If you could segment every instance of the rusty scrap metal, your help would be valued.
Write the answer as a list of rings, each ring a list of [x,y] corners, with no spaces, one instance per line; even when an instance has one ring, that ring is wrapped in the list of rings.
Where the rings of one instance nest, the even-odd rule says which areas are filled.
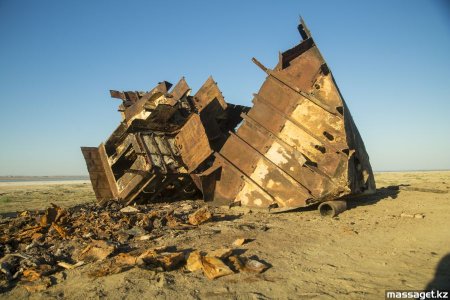
[[[56,282],[51,277],[64,270],[79,268],[82,273],[94,277],[106,276],[122,272],[135,267],[163,271],[181,269],[185,266],[190,271],[202,270],[209,279],[249,270],[233,268],[234,263],[230,256],[241,261],[248,261],[255,258],[240,256],[242,250],[231,244],[229,248],[208,249],[207,253],[193,249],[178,249],[176,245],[167,245],[174,234],[179,234],[181,230],[193,230],[205,222],[221,222],[220,218],[213,219],[211,215],[220,213],[220,208],[208,207],[204,206],[202,201],[187,200],[174,202],[170,204],[160,203],[133,206],[134,210],[117,201],[110,201],[101,206],[91,203],[82,204],[65,209],[55,205],[41,212],[24,212],[10,218],[0,218],[0,229],[4,233],[0,237],[0,293],[20,285],[31,292],[43,291]],[[198,225],[189,225],[193,217]],[[265,262],[253,263],[257,267]],[[196,236],[201,237],[203,232],[198,232]],[[256,268],[257,273],[265,270]],[[43,223],[44,219],[52,221]],[[63,236],[59,230],[65,231]],[[167,244],[158,247],[157,244]]]
[[[107,141],[96,148],[82,148],[97,198],[101,203],[113,199],[126,203],[184,199],[197,196],[201,191],[204,200],[220,205],[237,203],[243,206],[288,209],[307,206],[323,202],[374,193],[375,183],[367,152],[352,117],[329,68],[318,49],[305,23],[302,19],[298,27],[302,40],[298,45],[280,54],[278,63],[274,69],[267,68],[257,60],[252,60],[268,75],[258,93],[254,95],[252,108],[230,104],[225,101],[213,78],[209,78],[194,96],[189,95],[190,89],[183,78],[171,91],[169,82],[162,82],[148,93],[111,91],[111,96],[122,100],[119,110],[122,115],[122,122]]]
[[[214,151],[218,151],[225,142],[231,130],[242,120],[239,114],[248,111],[247,107],[226,103],[216,83],[211,76],[194,96],[189,95],[191,90],[183,77],[171,91],[169,82],[162,82],[149,92],[125,92],[111,91],[112,97],[121,99],[123,103],[118,107],[123,117],[121,123],[106,142],[97,147],[81,147],[86,161],[91,180],[97,199],[101,203],[113,199],[126,203],[136,202],[140,203],[164,200],[174,200],[196,198],[200,188],[205,191],[209,188],[203,186],[208,181],[198,175],[212,164]]]

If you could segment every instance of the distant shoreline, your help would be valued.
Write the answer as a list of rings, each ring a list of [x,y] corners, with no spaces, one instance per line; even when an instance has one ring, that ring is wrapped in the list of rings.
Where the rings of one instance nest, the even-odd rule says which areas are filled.
[[[33,180],[23,181],[25,180],[19,181],[1,181],[0,179],[0,190],[5,189],[9,189],[18,187],[37,186],[61,185],[87,184],[91,184],[90,180],[83,180],[77,179],[75,180]]]
[[[26,182],[47,181],[72,181],[85,180],[89,180],[89,176],[0,176],[0,182]]]

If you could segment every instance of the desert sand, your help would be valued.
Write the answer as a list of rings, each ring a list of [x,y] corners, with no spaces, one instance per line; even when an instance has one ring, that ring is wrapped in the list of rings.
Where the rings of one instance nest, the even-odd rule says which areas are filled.
[[[269,264],[270,268],[260,274],[240,273],[209,280],[199,272],[192,273],[184,269],[167,272],[157,272],[136,267],[121,273],[95,279],[85,276],[88,265],[58,273],[53,276],[54,284],[45,291],[32,293],[19,286],[0,295],[4,299],[32,298],[104,299],[177,299],[377,299],[384,298],[384,291],[391,289],[405,289],[450,288],[450,171],[430,172],[392,172],[376,173],[377,191],[375,195],[348,201],[349,209],[335,218],[321,217],[315,208],[275,214],[243,208],[219,208],[220,212],[230,217],[203,224],[194,230],[175,231],[168,236],[155,240],[155,246],[175,245],[179,248],[208,250],[231,246],[234,240],[242,237],[251,239],[249,243],[240,246],[247,256],[253,256]],[[95,200],[92,190],[87,182],[78,182],[50,185],[0,185],[0,211],[3,216],[12,215],[15,211],[44,209],[50,202],[63,206],[67,206]]]

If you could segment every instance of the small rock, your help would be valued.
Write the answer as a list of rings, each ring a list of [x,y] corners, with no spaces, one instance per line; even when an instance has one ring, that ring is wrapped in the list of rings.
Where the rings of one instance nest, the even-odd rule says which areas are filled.
[[[413,215],[413,214],[402,213],[401,212],[400,217],[407,218],[414,218],[421,219],[425,218],[425,215],[423,214],[417,213]]]
[[[140,210],[132,206],[128,206],[126,207],[125,207],[121,209],[120,208],[120,212],[128,214],[138,213],[139,211]]]
[[[405,218],[414,218],[414,215],[403,213],[402,214],[401,212],[400,217]]]
[[[260,273],[267,269],[268,267],[267,265],[263,263],[253,259],[248,259],[245,264],[244,269],[244,271],[258,273]]]
[[[240,239],[236,239],[233,243],[234,246],[240,246],[250,241],[248,240],[250,239],[242,238],[238,238]]]

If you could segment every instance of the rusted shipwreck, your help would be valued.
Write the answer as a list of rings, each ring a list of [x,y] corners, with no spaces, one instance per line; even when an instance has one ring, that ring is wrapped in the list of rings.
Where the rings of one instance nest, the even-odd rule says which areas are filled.
[[[219,205],[239,204],[245,206],[282,210],[308,206],[319,203],[321,213],[337,214],[345,208],[345,199],[375,192],[375,183],[373,174],[364,144],[343,98],[325,61],[319,51],[303,19],[298,27],[302,40],[298,45],[279,54],[279,61],[273,69],[267,68],[255,59],[252,60],[268,75],[254,99],[252,108],[227,103],[214,80],[210,77],[195,95],[191,96],[191,90],[183,78],[171,89],[171,83],[162,82],[149,92],[125,92],[111,91],[111,96],[122,100],[119,110],[122,116],[122,122],[108,139],[98,147],[82,147],[93,187],[99,203],[113,199],[126,203],[138,203],[175,200],[202,196],[204,200]]]

